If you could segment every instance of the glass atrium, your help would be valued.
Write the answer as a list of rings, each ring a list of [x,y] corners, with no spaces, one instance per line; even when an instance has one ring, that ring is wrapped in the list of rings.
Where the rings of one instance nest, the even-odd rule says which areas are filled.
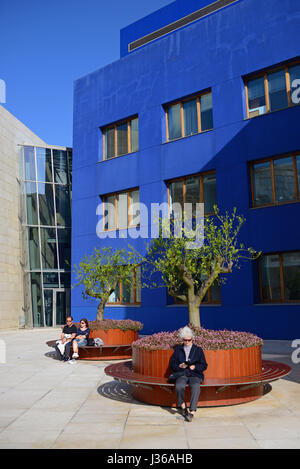
[[[20,216],[22,243],[22,254],[24,289],[24,309],[26,325],[30,327],[57,326],[65,323],[66,314],[70,314],[70,281],[71,259],[71,196],[72,150],[64,147],[46,147],[20,146]]]

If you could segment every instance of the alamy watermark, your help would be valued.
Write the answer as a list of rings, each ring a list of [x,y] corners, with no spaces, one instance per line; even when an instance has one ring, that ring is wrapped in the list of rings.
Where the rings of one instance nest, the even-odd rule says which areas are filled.
[[[6,344],[4,340],[2,339],[0,339],[0,364],[5,364],[6,362]]]
[[[294,79],[291,84],[291,96],[291,100],[293,104],[299,104],[300,102],[300,79]],[[292,88],[293,89],[295,90],[292,91]]]
[[[2,79],[0,79],[0,103],[6,103],[6,84],[4,80]]]
[[[296,339],[292,341],[291,347],[297,349],[295,350],[294,350],[292,354],[291,359],[294,364],[299,364],[300,362],[300,339]]]
[[[203,246],[204,238],[204,203],[184,203],[183,211],[181,203],[174,203],[172,206],[172,217],[169,216],[169,207],[167,203],[151,203],[150,213],[145,203],[137,202],[131,205],[129,210],[131,223],[127,224],[127,206],[122,211],[115,207],[114,203],[105,202],[97,206],[96,213],[100,218],[97,224],[96,229],[97,236],[102,239],[109,238],[113,239],[118,238],[128,238],[135,239],[139,238],[150,239],[154,239],[159,237],[161,232],[163,238],[169,238],[172,236],[179,238],[184,237],[190,240],[186,244],[187,249],[195,249]],[[118,228],[116,228],[116,220],[118,217]],[[122,229],[122,221],[124,225]]]

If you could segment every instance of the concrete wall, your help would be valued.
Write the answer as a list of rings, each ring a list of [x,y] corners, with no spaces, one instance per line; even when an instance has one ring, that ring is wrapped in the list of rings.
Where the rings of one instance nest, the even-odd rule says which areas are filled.
[[[17,179],[19,175],[19,149],[18,145],[26,144],[39,145],[45,145],[45,142],[37,136],[4,108],[0,105],[0,328],[11,328],[19,326],[19,317],[25,315],[22,309],[24,300],[23,289],[23,276],[21,262],[21,246],[20,225],[18,216],[19,208],[19,184]]]

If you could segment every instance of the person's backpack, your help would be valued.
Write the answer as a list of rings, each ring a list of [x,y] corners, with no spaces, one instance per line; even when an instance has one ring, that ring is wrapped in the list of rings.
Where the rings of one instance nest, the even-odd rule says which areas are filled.
[[[95,346],[95,342],[93,338],[89,338],[88,340],[87,338],[87,345],[90,346]]]
[[[96,347],[100,347],[104,345],[104,343],[102,339],[100,338],[95,338],[94,341]]]

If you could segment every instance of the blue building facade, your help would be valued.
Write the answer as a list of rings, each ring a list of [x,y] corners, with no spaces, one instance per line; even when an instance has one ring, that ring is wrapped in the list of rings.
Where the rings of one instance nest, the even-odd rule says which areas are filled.
[[[294,0],[240,0],[234,1],[178,0],[121,31],[121,59],[76,81],[74,91],[73,181],[72,202],[72,264],[77,264],[84,255],[92,252],[95,246],[127,247],[128,242],[145,254],[145,238],[122,239],[134,217],[124,219],[124,210],[130,210],[131,203],[138,200],[150,208],[151,203],[170,203],[170,193],[175,201],[187,192],[189,183],[198,184],[199,201],[209,204],[215,201],[220,209],[230,211],[234,208],[247,219],[241,233],[241,241],[264,253],[260,261],[242,263],[241,268],[228,275],[226,285],[209,296],[207,303],[200,307],[201,323],[205,328],[243,330],[256,333],[266,339],[293,339],[300,329],[300,144],[299,122],[300,46],[297,39],[300,23],[300,7]],[[188,307],[171,302],[165,288],[155,290],[144,289],[140,292],[118,292],[106,308],[105,317],[120,319],[129,318],[142,321],[144,325],[143,334],[179,328],[188,322]],[[84,317],[96,319],[96,302],[83,301],[80,290],[76,288],[71,292],[71,310],[75,320]],[[108,201],[115,203],[118,215],[104,227],[112,237],[100,238],[95,231]]]

